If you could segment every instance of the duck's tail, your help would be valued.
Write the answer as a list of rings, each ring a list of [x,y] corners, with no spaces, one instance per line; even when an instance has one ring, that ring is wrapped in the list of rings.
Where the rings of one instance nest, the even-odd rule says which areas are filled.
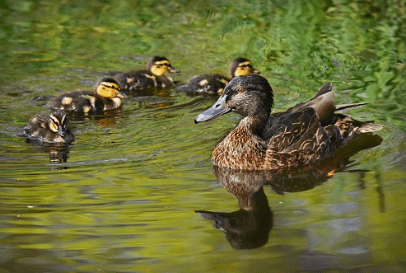
[[[361,103],[357,103],[347,104],[335,105],[335,111],[342,110],[348,108],[357,107],[362,106],[368,104],[367,102],[363,102]]]
[[[364,123],[359,129],[360,132],[363,133],[368,133],[377,131],[382,129],[383,127],[383,126],[379,124],[375,124],[371,123],[374,121],[369,121],[371,122]]]

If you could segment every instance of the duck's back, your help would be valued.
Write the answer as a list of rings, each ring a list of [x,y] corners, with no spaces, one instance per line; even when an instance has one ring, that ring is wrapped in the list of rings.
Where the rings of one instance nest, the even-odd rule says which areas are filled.
[[[139,71],[132,71],[121,74],[115,77],[116,80],[122,89],[129,91],[134,91],[150,89],[155,88],[164,88],[168,86],[172,85],[173,81],[170,77],[164,75],[160,76],[153,75],[150,71],[144,70]]]
[[[111,99],[106,98],[102,98],[94,93],[93,91],[83,90],[77,90],[65,93],[64,93],[52,98],[47,105],[47,108],[64,110],[68,112],[85,112],[83,113],[92,112],[102,112],[107,104],[112,103]]]
[[[227,77],[217,74],[203,74],[205,75],[195,76],[190,79],[187,84],[179,87],[178,90],[182,92],[193,93],[212,95],[219,95],[223,92],[225,85],[230,81]]]

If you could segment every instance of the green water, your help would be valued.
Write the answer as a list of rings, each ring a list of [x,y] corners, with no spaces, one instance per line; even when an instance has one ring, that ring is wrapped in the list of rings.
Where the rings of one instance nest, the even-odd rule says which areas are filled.
[[[406,58],[405,35],[406,11],[404,1],[181,1],[28,1],[1,1],[0,6],[0,199],[0,272],[352,272],[404,272],[406,268],[406,133]],[[374,120],[385,128],[377,133],[383,138],[381,145],[355,154],[349,164],[323,183],[307,190],[278,194],[274,186],[265,186],[264,191],[271,213],[272,226],[268,238],[260,248],[237,250],[223,232],[195,211],[232,212],[239,210],[238,199],[217,183],[210,161],[211,152],[216,143],[237,123],[238,117],[232,113],[209,123],[194,125],[193,118],[214,102],[215,98],[186,96],[173,90],[153,96],[133,96],[123,102],[122,111],[114,114],[71,120],[71,126],[77,139],[70,149],[65,163],[52,163],[50,152],[24,142],[17,134],[36,113],[45,112],[46,96],[81,88],[91,88],[98,78],[115,72],[143,68],[152,55],[165,55],[183,73],[172,77],[182,83],[194,75],[205,73],[226,73],[232,59],[239,56],[248,57],[275,89],[275,112],[312,97],[324,82],[333,81],[339,103],[368,101],[369,105],[351,111],[351,115],[361,120]]]

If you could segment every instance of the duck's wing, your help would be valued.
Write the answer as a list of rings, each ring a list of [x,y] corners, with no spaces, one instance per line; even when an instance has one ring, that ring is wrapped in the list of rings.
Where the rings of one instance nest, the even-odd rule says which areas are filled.
[[[70,91],[72,92],[63,93],[57,96],[52,98],[48,103],[46,107],[48,108],[64,110],[69,112],[73,111],[77,111],[81,109],[86,106],[90,106],[93,98],[95,102],[96,97],[93,91],[82,90]]]
[[[281,113],[272,119],[269,129],[264,134],[264,138],[268,143],[268,149],[274,150],[280,152],[289,151],[291,147],[299,142],[303,139],[311,139],[314,135],[320,126],[320,122],[314,109],[310,107],[307,107],[297,111]]]
[[[117,75],[114,78],[119,84],[121,88],[128,91],[132,91],[144,89],[152,88],[156,87],[157,83],[156,81],[157,77],[157,76],[152,75],[149,71],[145,70],[142,70],[138,71],[131,71]]]

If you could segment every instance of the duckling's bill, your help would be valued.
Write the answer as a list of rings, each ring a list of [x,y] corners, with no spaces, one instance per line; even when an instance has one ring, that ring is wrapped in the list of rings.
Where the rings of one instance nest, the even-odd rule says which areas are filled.
[[[227,95],[223,94],[211,107],[204,111],[202,113],[195,117],[194,122],[196,124],[200,122],[209,121],[214,119],[218,117],[231,111],[232,109],[228,107],[227,103],[226,102]]]

